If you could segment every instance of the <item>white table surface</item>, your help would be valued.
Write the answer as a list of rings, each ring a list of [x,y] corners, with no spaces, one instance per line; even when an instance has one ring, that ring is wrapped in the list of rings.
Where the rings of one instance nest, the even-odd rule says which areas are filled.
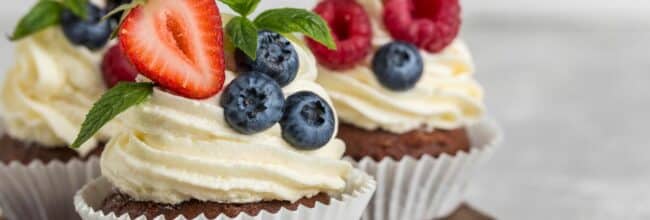
[[[501,219],[650,219],[650,128],[650,56],[650,17],[642,17],[620,19],[616,17],[593,19],[539,16],[502,15],[498,13],[481,13],[474,8],[466,17],[463,35],[473,51],[478,67],[477,77],[486,89],[488,106],[492,115],[497,118],[506,131],[505,145],[484,168],[470,186],[469,195],[470,203]],[[18,17],[28,6],[32,0],[13,4],[0,10],[0,32],[9,33]],[[6,70],[13,61],[11,44],[3,38],[0,42],[0,69]],[[272,3],[264,2],[265,6],[287,4],[291,2],[286,0]],[[298,5],[310,5],[306,1]]]

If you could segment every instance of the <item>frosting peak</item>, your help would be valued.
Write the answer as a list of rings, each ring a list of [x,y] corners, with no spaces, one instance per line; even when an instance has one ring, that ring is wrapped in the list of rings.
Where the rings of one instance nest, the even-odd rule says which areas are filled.
[[[47,147],[65,147],[73,141],[76,136],[85,115],[94,103],[106,90],[100,73],[99,66],[102,56],[100,52],[92,52],[84,48],[74,46],[68,42],[59,27],[52,27],[16,43],[16,65],[8,70],[1,93],[2,115],[10,136],[29,142],[34,142]],[[77,151],[83,156],[94,149],[100,140],[107,140],[115,130],[115,125],[109,125],[98,134],[95,138],[84,145]]]

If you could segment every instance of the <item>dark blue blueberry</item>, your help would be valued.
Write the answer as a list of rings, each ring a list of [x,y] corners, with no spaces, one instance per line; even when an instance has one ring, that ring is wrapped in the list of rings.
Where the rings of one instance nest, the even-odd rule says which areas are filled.
[[[280,34],[268,31],[260,31],[258,34],[258,44],[256,60],[253,60],[240,50],[237,49],[236,56],[238,67],[245,71],[256,71],[266,74],[275,80],[283,87],[287,85],[294,80],[297,74],[299,66],[299,59],[295,49],[291,42],[281,35]]]
[[[375,75],[380,83],[385,87],[391,90],[398,91],[404,91],[413,88],[420,79],[423,71],[423,63],[422,58],[417,48],[411,44],[403,42],[392,42],[381,47],[376,53],[372,62],[372,67]]]
[[[284,95],[279,85],[271,78],[261,73],[255,72],[249,72],[239,76],[231,82],[223,92],[220,103],[224,110],[224,116],[227,123],[235,130],[240,133],[247,134],[254,134],[265,130],[271,127],[281,119],[283,114],[284,100]]]
[[[104,47],[110,38],[112,31],[111,21],[107,20],[102,20],[102,17],[106,15],[106,12],[95,5],[88,3],[87,8],[87,18],[83,19],[77,16],[69,10],[64,10],[61,14],[61,24],[65,35],[72,44],[84,46],[92,50],[96,50]]]
[[[294,94],[287,98],[283,116],[280,122],[282,129],[283,138],[289,143],[298,149],[307,150],[314,150],[322,147],[327,144],[334,134],[335,128],[335,120],[334,113],[330,105],[323,99],[317,95],[311,92],[303,91]]]

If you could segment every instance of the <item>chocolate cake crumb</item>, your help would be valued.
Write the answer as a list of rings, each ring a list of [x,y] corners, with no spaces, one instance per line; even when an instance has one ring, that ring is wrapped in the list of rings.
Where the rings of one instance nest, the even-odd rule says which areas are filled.
[[[88,160],[91,156],[100,155],[104,147],[104,143],[102,143],[95,149],[86,156],[82,157],[74,150],[64,146],[53,148],[47,148],[34,143],[28,143],[11,137],[5,134],[0,140],[0,162],[6,164],[16,161],[26,165],[36,160],[39,160],[46,164],[53,161],[57,160],[65,163],[70,161],[73,159],[79,159],[83,161]]]
[[[367,156],[379,161],[387,157],[399,160],[406,156],[410,156],[418,159],[425,155],[437,157],[443,154],[455,155],[461,151],[469,152],[470,146],[470,141],[466,129],[462,128],[451,130],[436,130],[431,132],[423,130],[416,130],[401,134],[397,134],[381,130],[370,131],[345,123],[340,123],[338,137],[346,143],[346,150],[345,155],[353,158],[358,161]]]
[[[272,213],[276,213],[283,207],[291,210],[295,210],[301,205],[312,208],[319,202],[325,204],[329,204],[330,196],[325,193],[321,193],[309,198],[303,198],[294,203],[286,201],[265,201],[253,203],[235,204],[231,204],[193,200],[188,201],[175,205],[164,204],[152,202],[137,201],[128,195],[116,191],[105,199],[101,209],[105,214],[114,213],[118,216],[128,213],[132,217],[145,216],[149,219],[162,215],[167,219],[174,219],[179,216],[182,215],[189,219],[194,218],[204,213],[209,218],[215,218],[222,214],[231,217],[235,217],[241,213],[246,213],[252,216],[257,215],[260,211],[265,210]]]

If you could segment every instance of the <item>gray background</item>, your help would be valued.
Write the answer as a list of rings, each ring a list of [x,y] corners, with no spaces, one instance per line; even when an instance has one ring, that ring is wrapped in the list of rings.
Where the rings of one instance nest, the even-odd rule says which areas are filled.
[[[501,219],[650,219],[650,146],[648,124],[650,117],[650,0],[489,0],[464,0],[465,22],[463,36],[473,51],[478,67],[477,77],[485,87],[490,111],[506,130],[506,141],[503,147],[485,167],[470,186],[468,202]],[[0,32],[9,33],[17,19],[35,0],[6,1],[0,10]],[[13,61],[11,44],[5,40],[0,40],[0,68],[2,73]],[[280,0],[263,0],[263,7],[287,5],[310,7],[314,1]]]

